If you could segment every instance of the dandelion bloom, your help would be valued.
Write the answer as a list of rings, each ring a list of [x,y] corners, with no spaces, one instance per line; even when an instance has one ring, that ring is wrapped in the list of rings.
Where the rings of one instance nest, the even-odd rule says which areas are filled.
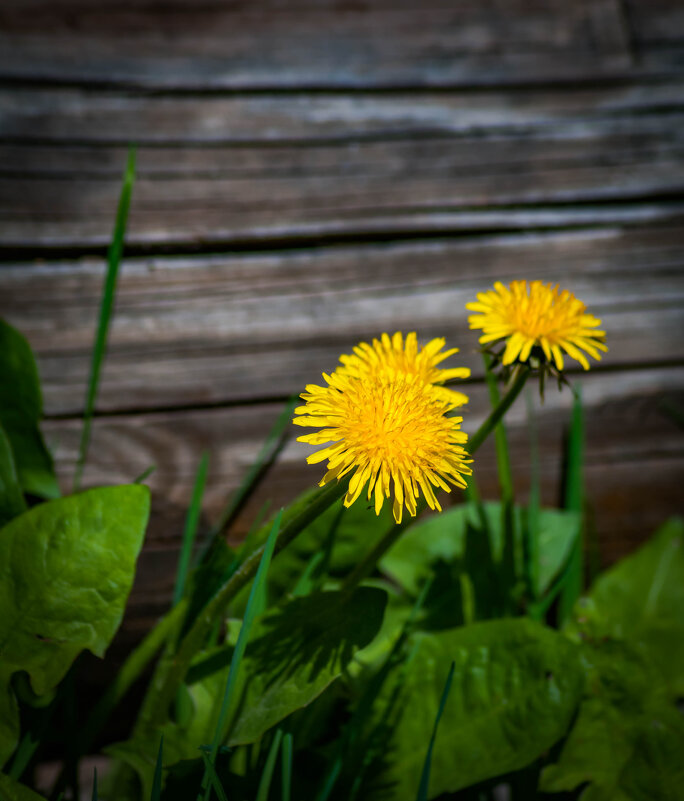
[[[494,285],[494,289],[477,295],[478,301],[466,304],[466,308],[477,313],[469,317],[470,329],[482,329],[481,345],[507,339],[502,361],[505,366],[517,360],[526,362],[534,347],[540,347],[548,363],[554,362],[559,371],[563,370],[563,351],[582,365],[585,370],[589,370],[589,363],[583,351],[599,361],[601,357],[599,351],[608,351],[604,342],[605,332],[597,329],[601,321],[586,312],[586,306],[567,290],[559,291],[558,287],[538,281],[521,281],[513,281],[508,288],[498,281]]]
[[[452,379],[461,379],[470,377],[470,369],[461,367],[445,369],[441,369],[436,366],[459,351],[457,347],[442,352],[446,342],[444,338],[434,338],[423,347],[419,348],[415,331],[406,336],[405,344],[401,332],[397,332],[391,337],[387,334],[382,334],[380,340],[374,339],[371,345],[363,341],[354,347],[352,355],[344,354],[340,356],[341,365],[335,372],[357,378],[388,368],[392,368],[400,372],[419,377],[424,383],[439,386]],[[468,403],[468,397],[464,394],[445,387],[438,392],[458,406]]]
[[[437,365],[456,350],[440,353],[444,340],[434,340],[423,348],[418,348],[415,334],[409,334],[404,345],[401,333],[390,338],[386,335],[371,344],[362,343],[354,349],[354,356],[341,356],[341,366],[330,375],[322,374],[327,386],[309,385],[301,396],[306,403],[295,410],[294,424],[323,429],[300,437],[299,441],[326,447],[308,457],[308,463],[329,462],[321,486],[352,473],[344,503],[347,507],[356,501],[367,486],[367,500],[373,499],[376,515],[393,492],[393,514],[397,523],[401,522],[404,505],[414,517],[420,490],[431,508],[441,510],[433,488],[450,491],[449,484],[466,488],[465,476],[472,473],[464,446],[468,436],[460,429],[461,417],[447,417],[448,413],[467,401],[466,397],[438,384],[451,377],[467,377],[468,369],[440,370]]]

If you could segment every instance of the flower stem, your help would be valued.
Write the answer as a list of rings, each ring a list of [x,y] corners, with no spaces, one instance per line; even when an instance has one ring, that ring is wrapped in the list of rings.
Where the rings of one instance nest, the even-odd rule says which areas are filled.
[[[472,455],[482,444],[516,399],[523,388],[530,373],[530,368],[525,365],[520,365],[506,394],[472,437],[466,447],[468,453]],[[387,552],[411,523],[414,518],[404,519],[401,524],[395,525],[384,535],[346,578],[342,587],[346,592],[352,589],[372,572],[380,558]],[[421,514],[427,505],[422,497],[417,503],[417,515]]]
[[[517,398],[524,386],[530,373],[530,367],[520,364],[506,394],[499,402],[472,437],[466,447],[469,454],[473,455],[483,443],[487,437],[491,432]]]
[[[223,614],[228,605],[255,575],[265,548],[264,544],[248,556],[242,564],[220,588],[199,615],[183,638],[175,654],[170,654],[159,663],[143,705],[136,727],[137,733],[162,724],[167,718],[169,708],[194,656],[204,645],[216,620]],[[347,492],[349,483],[347,478],[331,483],[319,492],[304,509],[281,528],[274,547],[274,557],[297,537],[301,531]]]

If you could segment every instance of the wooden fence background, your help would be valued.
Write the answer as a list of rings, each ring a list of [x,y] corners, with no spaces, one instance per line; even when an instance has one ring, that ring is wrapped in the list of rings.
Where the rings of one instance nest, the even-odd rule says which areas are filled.
[[[200,452],[212,452],[204,520],[211,521],[245,473],[287,397],[335,366],[339,354],[382,331],[417,330],[421,339],[444,334],[473,372],[465,430],[474,431],[488,409],[475,335],[467,330],[465,303],[494,282],[523,277],[563,283],[603,320],[611,352],[592,372],[570,371],[583,388],[587,419],[586,479],[604,564],[632,551],[665,517],[683,509],[684,437],[672,414],[684,405],[684,8],[678,0],[254,0],[247,2],[172,0],[4,0],[0,12],[0,314],[26,334],[37,354],[45,391],[46,429],[66,489],[73,471],[104,266],[128,143],[138,143],[138,171],[116,309],[85,484],[128,481],[155,463],[153,516],[128,614],[115,649],[126,650],[164,609],[170,596],[182,524]],[[267,497],[276,507],[313,483],[322,471],[303,464],[304,447],[291,442],[237,522],[236,533],[244,532]],[[559,499],[561,450],[571,397],[552,388],[535,414],[542,441],[543,496],[550,505]],[[518,491],[525,498],[529,460],[523,401],[509,417]],[[477,474],[486,495],[496,494],[493,449],[478,453]]]

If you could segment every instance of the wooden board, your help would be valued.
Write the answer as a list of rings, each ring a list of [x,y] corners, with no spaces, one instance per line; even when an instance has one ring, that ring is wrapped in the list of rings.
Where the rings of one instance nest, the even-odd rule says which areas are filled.
[[[202,100],[96,97],[88,92],[27,93],[21,103],[7,90],[0,98],[0,136],[6,140],[0,151],[0,248],[13,255],[38,255],[42,249],[91,252],[109,242],[128,141],[139,141],[138,177],[133,196],[128,237],[129,248],[226,249],[364,237],[378,238],[464,230],[573,225],[580,204],[631,204],[659,201],[680,197],[684,187],[684,84],[665,83],[650,87],[638,84],[611,94],[605,90],[579,90],[554,97],[544,90],[508,95],[441,95],[379,98],[301,97],[285,104],[282,98]]]
[[[130,259],[123,264],[98,409],[106,411],[183,407],[289,396],[336,366],[339,353],[348,352],[358,340],[397,330],[417,330],[422,338],[444,336],[462,351],[457,362],[471,367],[475,377],[482,374],[475,333],[468,330],[465,304],[497,281],[524,277],[562,283],[576,293],[604,323],[610,349],[600,368],[654,363],[684,363],[684,219],[679,216],[668,223],[535,234],[493,236],[394,244],[324,248],[269,254]],[[4,265],[0,313],[24,332],[38,354],[48,414],[77,414],[82,407],[104,268],[100,260]]]
[[[335,366],[339,354],[382,331],[417,330],[422,339],[443,335],[460,348],[459,361],[473,369],[465,428],[472,433],[488,411],[475,335],[468,331],[464,304],[495,281],[525,278],[559,282],[576,293],[605,324],[610,352],[592,372],[570,371],[582,383],[587,415],[587,486],[605,565],[634,549],[667,515],[683,510],[684,438],[661,403],[684,404],[684,17],[678,0],[509,0],[349,1],[318,0],[235,2],[172,0],[5,0],[0,11],[0,314],[26,333],[37,354],[45,389],[48,440],[55,448],[65,489],[72,474],[104,267],[128,144],[138,143],[138,172],[116,308],[86,476],[88,485],[128,481],[155,463],[153,516],[126,622],[113,650],[116,661],[168,605],[185,511],[200,452],[209,448],[213,459],[203,512],[205,529],[247,470],[284,399]],[[277,507],[314,483],[321,472],[303,463],[306,448],[291,442],[236,524],[233,537],[242,535],[267,497]],[[550,391],[539,413],[544,501],[559,503],[562,445],[571,396]],[[530,479],[524,404],[519,401],[508,420],[517,491],[524,500]],[[477,457],[478,478],[485,497],[496,497],[495,458],[489,442]]]
[[[544,3],[516,0],[500,3],[493,0],[427,0],[421,4],[418,23],[415,3],[374,0],[365,3],[307,0],[294,3],[270,0],[248,3],[201,2],[165,2],[162,13],[154,2],[90,2],[83,0],[9,0],[3,4],[0,78],[18,80],[184,90],[280,88],[284,89],[448,86],[570,80],[620,76],[633,69],[628,22],[618,0],[550,0]],[[660,14],[665,24],[676,12],[664,4]]]

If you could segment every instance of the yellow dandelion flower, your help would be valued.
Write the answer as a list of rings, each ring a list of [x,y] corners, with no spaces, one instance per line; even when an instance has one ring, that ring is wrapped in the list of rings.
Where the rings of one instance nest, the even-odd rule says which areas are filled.
[[[306,403],[295,410],[294,424],[323,430],[298,437],[299,441],[328,446],[308,457],[309,464],[327,460],[327,473],[320,482],[321,486],[352,473],[344,503],[348,507],[357,500],[367,486],[367,500],[373,499],[376,515],[393,493],[393,514],[397,523],[401,522],[403,507],[414,517],[417,510],[416,500],[422,492],[430,508],[441,510],[433,488],[450,491],[449,484],[466,488],[465,476],[472,473],[464,446],[468,436],[459,428],[463,418],[446,416],[461,403],[448,395],[444,387],[436,386],[425,380],[426,373],[397,368],[397,351],[390,355],[380,349],[373,352],[380,357],[370,365],[357,353],[364,365],[346,362],[331,375],[323,374],[327,386],[309,385],[301,396]],[[406,364],[416,365],[412,357]]]
[[[391,338],[387,333],[383,333],[380,339],[373,339],[372,344],[362,342],[355,346],[351,355],[344,354],[340,356],[341,367],[337,368],[336,372],[358,378],[380,370],[391,368],[403,373],[419,377],[424,383],[439,386],[450,380],[468,378],[471,370],[463,367],[443,369],[437,367],[445,360],[458,352],[458,347],[442,351],[446,343],[445,338],[434,338],[420,349],[418,345],[416,332],[407,334],[405,344],[401,332],[396,332]],[[436,391],[458,407],[468,403],[468,397],[463,393],[444,387]]]
[[[585,370],[589,370],[589,363],[583,351],[599,361],[601,357],[599,351],[608,351],[604,342],[605,332],[597,329],[601,321],[586,312],[586,306],[570,292],[539,281],[521,281],[513,281],[508,288],[498,281],[494,285],[494,289],[477,295],[478,301],[466,304],[466,308],[477,313],[468,318],[471,329],[481,329],[483,333],[479,340],[481,344],[507,339],[502,361],[505,366],[517,361],[526,362],[534,347],[540,347],[548,363],[554,362],[559,371],[564,370],[563,351],[582,365]]]

